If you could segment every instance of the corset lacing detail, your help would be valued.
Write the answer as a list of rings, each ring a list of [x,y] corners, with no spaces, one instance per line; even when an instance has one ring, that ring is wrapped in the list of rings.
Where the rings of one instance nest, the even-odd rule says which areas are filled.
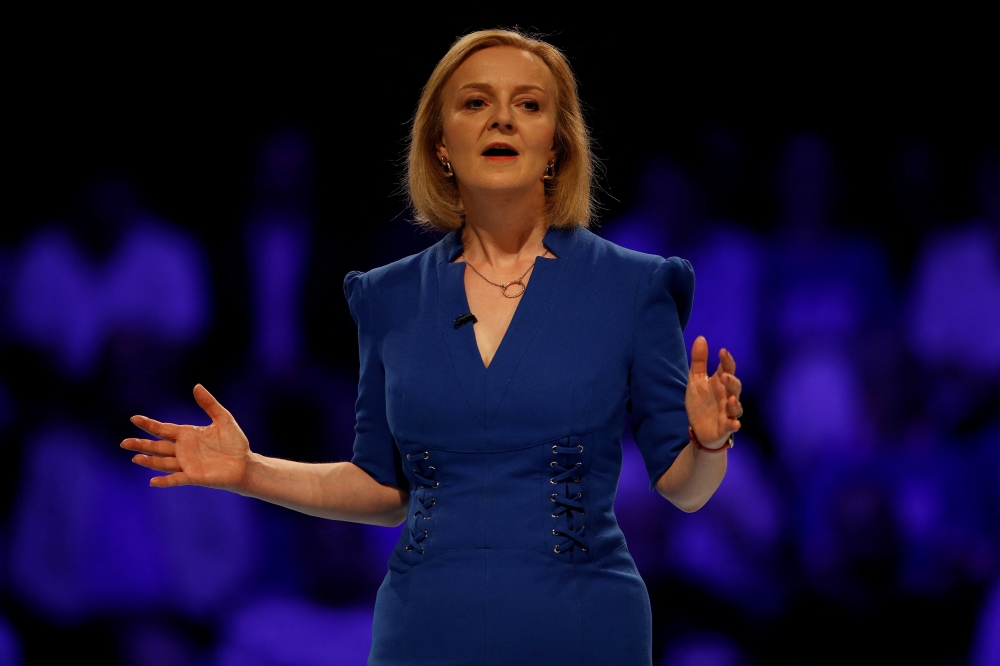
[[[423,521],[432,519],[430,510],[436,503],[435,498],[429,493],[439,486],[439,481],[434,479],[436,468],[425,463],[429,458],[429,452],[425,451],[417,454],[406,454],[406,459],[411,465],[411,471],[417,482],[417,487],[414,493],[415,512],[408,519],[409,544],[405,547],[405,551],[416,551],[423,555],[424,549],[422,542],[430,535]]]
[[[559,526],[552,529],[552,535],[564,539],[553,547],[553,551],[558,554],[569,552],[578,547],[584,552],[589,551],[589,540],[586,536],[585,527],[582,516],[585,512],[581,492],[577,490],[580,479],[578,469],[583,463],[579,459],[583,452],[583,445],[568,446],[552,445],[552,453],[564,457],[565,463],[558,460],[549,463],[555,475],[550,479],[550,483],[559,487],[557,492],[552,493],[551,500],[556,505],[551,514],[553,518],[560,519]]]

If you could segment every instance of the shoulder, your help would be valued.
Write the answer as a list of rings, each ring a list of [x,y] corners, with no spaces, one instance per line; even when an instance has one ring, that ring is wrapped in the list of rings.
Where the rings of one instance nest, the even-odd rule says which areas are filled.
[[[682,327],[686,325],[691,311],[695,282],[694,271],[689,260],[674,256],[667,257],[635,251],[622,247],[587,230],[580,229],[577,233],[578,250],[575,255],[598,271],[602,278],[623,281],[622,288],[633,288],[638,308],[647,308],[659,301],[672,302],[676,309]]]
[[[586,263],[592,263],[608,274],[622,276],[648,284],[663,281],[680,290],[693,289],[694,279],[694,272],[689,260],[674,256],[665,258],[661,256],[632,250],[618,245],[586,229],[580,229],[576,232],[579,257]]]
[[[448,248],[454,241],[451,233],[433,245],[420,252],[367,271],[351,271],[345,276],[344,283],[345,294],[349,302],[354,298],[366,298],[373,294],[384,296],[389,292],[414,288],[420,284],[422,276],[429,270],[433,270],[438,263],[447,260]]]

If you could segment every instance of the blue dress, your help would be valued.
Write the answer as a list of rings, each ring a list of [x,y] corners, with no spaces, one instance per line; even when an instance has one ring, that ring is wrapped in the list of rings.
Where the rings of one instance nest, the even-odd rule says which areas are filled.
[[[651,617],[648,595],[617,524],[613,506],[622,461],[621,438],[627,412],[652,485],[687,443],[684,397],[688,368],[682,330],[690,312],[695,277],[689,263],[625,250],[583,229],[549,229],[543,241],[557,258],[538,258],[525,292],[490,366],[483,367],[472,324],[456,327],[456,317],[470,311],[464,288],[465,263],[453,263],[463,250],[458,230],[423,252],[366,273],[351,272],[345,279],[345,292],[359,332],[360,378],[353,462],[378,481],[410,490],[409,515],[377,596],[369,665],[518,664],[630,665],[651,663]]]

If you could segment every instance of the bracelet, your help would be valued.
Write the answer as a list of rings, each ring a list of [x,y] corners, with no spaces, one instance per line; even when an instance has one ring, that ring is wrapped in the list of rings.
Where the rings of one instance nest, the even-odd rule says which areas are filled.
[[[706,447],[700,443],[694,432],[692,427],[689,425],[688,431],[690,439],[696,449],[712,453],[717,453],[733,447],[734,440],[732,432],[729,437],[722,446],[715,448]]]

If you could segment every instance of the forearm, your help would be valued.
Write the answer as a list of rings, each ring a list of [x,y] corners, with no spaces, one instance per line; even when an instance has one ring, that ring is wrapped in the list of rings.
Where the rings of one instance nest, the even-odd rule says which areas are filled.
[[[696,511],[705,505],[720,485],[725,475],[728,453],[724,452],[715,453],[698,450],[690,442],[681,452],[670,467],[656,482],[656,487],[659,493],[677,507],[686,512]]]
[[[405,519],[408,497],[406,492],[397,488],[379,483],[363,470],[350,462],[311,464],[284,460],[251,454],[246,481],[239,493],[310,515],[330,519],[386,526],[396,526]]]

